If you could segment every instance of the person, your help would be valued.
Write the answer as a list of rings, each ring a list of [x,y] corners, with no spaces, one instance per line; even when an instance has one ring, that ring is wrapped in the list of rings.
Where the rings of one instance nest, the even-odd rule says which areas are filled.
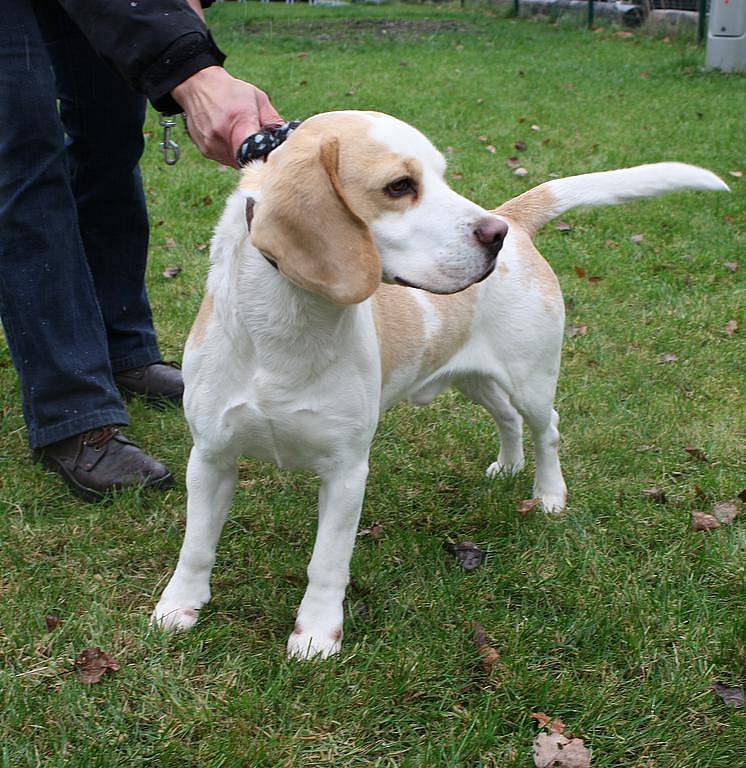
[[[161,360],[144,281],[149,232],[145,198],[138,164],[144,148],[143,127],[147,99],[163,114],[186,113],[191,138],[206,157],[231,166],[240,142],[263,125],[279,125],[282,120],[262,90],[229,75],[222,65],[225,58],[213,40],[197,0],[4,0],[0,23],[0,315],[11,357],[19,376],[24,417],[34,458],[61,475],[77,495],[98,501],[112,489],[138,485],[165,489],[174,482],[168,468],[134,444],[119,429],[129,423],[121,393],[179,401],[183,388],[179,367]]]

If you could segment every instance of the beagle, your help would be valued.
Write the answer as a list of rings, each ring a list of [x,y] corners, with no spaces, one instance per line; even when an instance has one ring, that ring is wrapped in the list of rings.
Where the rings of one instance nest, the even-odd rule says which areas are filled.
[[[446,161],[420,132],[393,117],[374,112],[338,112],[318,115],[304,122],[265,162],[245,168],[237,191],[230,197],[211,243],[211,264],[205,296],[186,346],[183,364],[185,411],[194,441],[186,476],[188,495],[186,533],[176,569],[156,607],[152,621],[171,630],[189,629],[210,597],[210,578],[218,540],[235,489],[237,457],[247,455],[288,468],[312,470],[320,476],[318,532],[308,570],[308,583],[286,651],[291,657],[325,657],[340,650],[343,631],[343,602],[368,471],[369,450],[381,413],[402,399],[424,406],[451,385],[488,410],[500,431],[499,453],[486,472],[490,478],[523,468],[522,426],[524,419],[533,438],[536,457],[534,492],[549,513],[562,511],[568,497],[558,455],[558,417],[553,407],[564,324],[563,298],[554,272],[534,247],[531,236],[544,223],[574,206],[610,204],[681,189],[724,190],[728,187],[711,172],[679,163],[665,163],[554,180],[538,186],[490,212],[450,190],[444,178]]]

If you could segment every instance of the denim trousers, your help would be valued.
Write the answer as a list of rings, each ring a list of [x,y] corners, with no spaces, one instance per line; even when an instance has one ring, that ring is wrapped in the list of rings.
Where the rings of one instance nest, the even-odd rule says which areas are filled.
[[[149,232],[145,199],[138,164],[143,151],[144,97],[132,91],[122,78],[105,64],[54,0],[3,0],[0,16],[0,315],[10,354],[19,376],[24,416],[32,449],[108,424],[128,424],[127,414],[112,374],[161,360],[144,282]]]

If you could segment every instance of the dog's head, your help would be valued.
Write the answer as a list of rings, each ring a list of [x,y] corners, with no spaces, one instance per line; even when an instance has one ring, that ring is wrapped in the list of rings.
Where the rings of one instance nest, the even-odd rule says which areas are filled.
[[[490,275],[508,229],[506,222],[452,191],[443,179],[446,165],[442,156],[420,132],[393,117],[374,112],[334,112],[315,116],[302,124],[283,146],[274,151],[261,172],[262,182],[251,225],[251,241],[290,280],[341,305],[362,302],[375,291],[381,279],[444,294],[457,292]]]

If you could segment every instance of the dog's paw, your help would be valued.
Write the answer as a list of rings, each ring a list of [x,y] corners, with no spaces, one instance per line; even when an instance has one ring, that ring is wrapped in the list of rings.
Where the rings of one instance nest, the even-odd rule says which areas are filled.
[[[556,492],[546,492],[534,491],[534,498],[540,498],[544,511],[550,514],[557,515],[563,511],[567,502],[567,491],[564,489]]]
[[[524,461],[521,460],[516,463],[505,463],[498,458],[498,460],[489,465],[485,473],[488,478],[493,479],[503,477],[508,478],[517,474],[524,468]]]
[[[162,629],[169,632],[183,632],[190,629],[196,624],[198,617],[198,610],[197,608],[174,604],[161,600],[156,607],[151,617],[151,624],[155,627]]]
[[[287,657],[303,660],[324,659],[341,651],[342,631],[341,627],[331,632],[322,629],[316,630],[304,627],[297,624],[287,643]]]

